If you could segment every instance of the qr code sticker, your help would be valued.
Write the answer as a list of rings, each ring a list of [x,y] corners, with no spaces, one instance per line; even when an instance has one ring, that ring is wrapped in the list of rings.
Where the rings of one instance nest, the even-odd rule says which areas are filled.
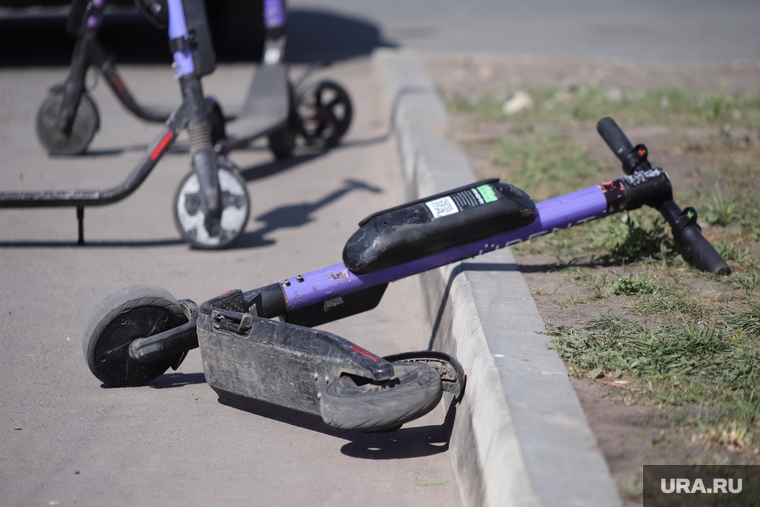
[[[459,211],[454,201],[451,197],[447,196],[442,198],[432,201],[426,203],[434,218],[438,218],[456,213]]]

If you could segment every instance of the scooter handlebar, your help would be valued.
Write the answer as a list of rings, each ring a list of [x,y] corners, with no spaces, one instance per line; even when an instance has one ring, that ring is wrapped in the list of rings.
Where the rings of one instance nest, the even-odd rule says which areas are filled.
[[[730,267],[713,246],[704,236],[696,220],[697,216],[696,210],[689,208],[683,210],[670,198],[656,207],[671,226],[674,237],[680,246],[685,249],[687,254],[694,266],[701,270],[712,273],[726,275],[731,273]],[[599,120],[597,124],[597,131],[620,161],[626,174],[632,174],[642,160],[644,167],[651,167],[645,157],[646,151],[642,144],[638,146],[644,158],[637,160],[633,145],[612,117],[607,116]]]
[[[628,168],[628,155],[633,150],[633,146],[625,134],[612,117],[606,116],[599,120],[597,124],[597,131],[612,151],[623,164],[623,168],[627,175],[632,172]]]
[[[697,211],[690,207],[683,210],[672,200],[667,200],[658,209],[665,219],[671,226],[673,234],[678,244],[687,251],[686,253],[694,266],[701,270],[715,274],[728,275],[731,271],[729,266],[708,240],[703,235],[700,227],[697,223]]]
[[[679,241],[683,247],[687,249],[691,255],[691,260],[695,267],[706,272],[721,275],[727,275],[731,273],[731,269],[726,262],[707,239],[703,235],[701,230],[698,226],[694,225],[683,230],[680,235]]]

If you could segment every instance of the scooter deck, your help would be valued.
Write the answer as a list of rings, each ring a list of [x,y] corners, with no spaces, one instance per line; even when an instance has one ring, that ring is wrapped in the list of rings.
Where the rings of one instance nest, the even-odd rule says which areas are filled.
[[[197,313],[197,342],[200,349],[206,381],[228,403],[282,415],[314,424],[325,425],[347,431],[376,431],[395,428],[432,410],[439,402],[444,390],[459,398],[464,388],[465,376],[460,364],[453,358],[445,354],[427,351],[410,353],[395,356],[392,363],[345,339],[327,332],[256,316],[263,302],[263,295],[258,289],[245,294],[235,289],[203,303]],[[148,338],[145,353],[152,352]]]
[[[235,121],[228,125],[227,132],[229,139],[222,142],[222,146],[225,151],[233,147],[240,147],[284,125],[287,120],[289,111],[289,87],[286,67],[281,64],[262,64],[255,73],[249,88],[246,101]]]

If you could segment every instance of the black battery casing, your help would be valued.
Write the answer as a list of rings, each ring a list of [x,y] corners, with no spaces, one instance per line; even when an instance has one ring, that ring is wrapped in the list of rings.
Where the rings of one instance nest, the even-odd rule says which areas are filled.
[[[537,215],[535,205],[528,195],[513,185],[502,183],[497,179],[488,179],[372,214],[360,222],[359,228],[346,243],[343,252],[343,262],[353,273],[362,274],[398,265],[479,240],[488,238],[532,223]]]

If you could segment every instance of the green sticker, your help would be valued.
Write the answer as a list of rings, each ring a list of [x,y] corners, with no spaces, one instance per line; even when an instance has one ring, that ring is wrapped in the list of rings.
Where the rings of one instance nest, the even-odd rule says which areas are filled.
[[[496,194],[491,186],[486,184],[487,185],[482,185],[476,188],[486,203],[494,201],[498,199]]]

